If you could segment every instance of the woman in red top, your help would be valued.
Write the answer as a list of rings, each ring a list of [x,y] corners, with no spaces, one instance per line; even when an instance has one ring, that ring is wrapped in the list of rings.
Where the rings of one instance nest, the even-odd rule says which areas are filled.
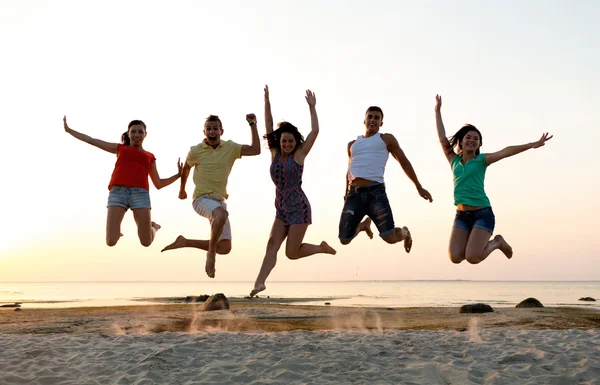
[[[108,212],[107,216],[106,241],[108,246],[114,246],[122,235],[120,231],[121,222],[127,210],[131,208],[138,227],[138,234],[141,244],[146,247],[152,244],[156,231],[160,229],[159,225],[151,221],[148,174],[157,190],[169,185],[180,177],[182,170],[182,163],[178,159],[178,173],[166,179],[161,179],[158,173],[154,155],[142,148],[143,141],[146,136],[146,124],[140,120],[131,121],[128,126],[128,131],[122,134],[121,144],[106,142],[75,131],[68,126],[65,115],[63,120],[65,131],[76,138],[104,150],[117,155],[117,161],[109,185]]]

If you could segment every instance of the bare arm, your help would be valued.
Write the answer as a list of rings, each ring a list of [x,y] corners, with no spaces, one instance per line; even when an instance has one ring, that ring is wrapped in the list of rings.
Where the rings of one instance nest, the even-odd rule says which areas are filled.
[[[347,146],[348,160],[348,170],[349,170],[351,159],[351,147],[355,141],[350,141]],[[346,198],[348,193],[349,183],[348,176],[348,172],[347,170],[345,177],[345,184],[344,201]]]
[[[188,161],[186,161],[182,170],[181,175],[179,196],[178,194],[179,199],[185,199],[187,198],[187,194],[185,190],[186,183],[190,172],[191,168],[187,162]]]
[[[170,177],[165,179],[161,179],[157,171],[156,162],[152,162],[150,173],[151,180],[156,188],[160,189],[169,185],[176,181],[181,175],[183,166],[179,158],[177,163],[178,169],[178,173]]]
[[[241,156],[250,156],[259,155],[261,151],[260,146],[260,141],[257,129],[256,118],[255,114],[247,114],[246,119],[249,124],[251,128],[252,134],[252,145],[242,145],[241,152]]]
[[[67,123],[66,116],[64,116],[63,120],[64,126],[64,130],[75,138],[97,147],[101,149],[111,153],[116,154],[118,143],[111,143],[96,139],[84,134],[74,130],[69,127]]]
[[[316,110],[316,96],[312,91],[308,90],[306,92],[306,100],[309,106],[310,113],[311,117],[311,131],[304,142],[300,150],[304,157],[309,153],[314,144],[319,132],[319,125],[318,118]]]
[[[487,165],[490,165],[498,161],[511,156],[518,154],[527,150],[532,149],[538,148],[544,146],[546,141],[550,140],[554,136],[547,134],[549,133],[544,133],[538,141],[516,146],[511,146],[507,147],[502,150],[493,153],[489,153],[485,155],[485,160]]]
[[[436,95],[436,103],[435,107],[436,119],[436,124],[438,136],[443,151],[449,162],[452,163],[452,161],[456,155],[452,148],[450,143],[447,138],[441,114],[442,99],[441,95]]]
[[[430,193],[422,187],[412,166],[412,165],[405,155],[403,151],[400,147],[398,142],[395,137],[391,134],[382,134],[381,136],[383,140],[386,145],[388,150],[392,155],[399,163],[408,177],[415,185],[417,189],[420,196],[429,201],[432,202],[432,198]]]
[[[268,85],[266,85],[264,89],[264,103],[265,101],[264,108],[265,122],[266,134],[273,132],[273,127],[274,127],[272,114],[271,109],[269,91]]]

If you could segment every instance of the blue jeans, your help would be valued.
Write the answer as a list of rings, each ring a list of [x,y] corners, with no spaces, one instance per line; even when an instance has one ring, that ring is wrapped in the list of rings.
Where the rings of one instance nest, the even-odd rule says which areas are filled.
[[[453,228],[459,228],[471,232],[475,228],[480,228],[492,234],[495,226],[495,216],[491,207],[486,207],[471,211],[461,211],[457,210],[454,221]]]
[[[150,200],[149,191],[143,188],[123,186],[113,186],[109,193],[107,207],[112,206],[118,206],[128,209],[152,208]]]
[[[339,239],[343,241],[349,241],[354,238],[358,227],[365,215],[369,216],[375,224],[379,232],[380,237],[384,238],[394,233],[395,225],[390,205],[386,194],[384,182],[374,185],[362,187],[357,187],[349,186],[349,189],[342,212],[339,225]]]

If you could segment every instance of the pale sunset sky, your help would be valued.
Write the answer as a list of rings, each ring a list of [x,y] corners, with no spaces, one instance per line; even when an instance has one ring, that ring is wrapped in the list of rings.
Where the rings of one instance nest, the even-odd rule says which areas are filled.
[[[290,262],[281,251],[270,281],[448,279],[514,280],[597,280],[600,276],[598,145],[599,141],[600,39],[600,1],[247,1],[43,1],[1,0],[0,5],[0,126],[2,130],[2,235],[0,239],[0,281],[209,280],[204,271],[205,251],[194,249],[159,252],[180,234],[189,238],[208,239],[209,222],[192,211],[191,200],[178,200],[179,181],[158,191],[151,184],[152,218],[163,226],[150,248],[140,246],[132,213],[127,212],[121,229],[125,236],[112,249],[105,244],[107,187],[116,158],[63,132],[63,114],[73,129],[103,140],[117,142],[131,120],[142,119],[149,129],[143,148],[155,154],[161,178],[175,174],[177,157],[185,158],[190,147],[203,140],[203,120],[211,113],[222,117],[225,138],[249,145],[251,136],[244,114],[257,113],[260,135],[264,134],[263,86],[270,85],[274,121],[289,120],[307,136],[311,123],[304,93],[308,87],[316,93],[321,132],[305,163],[303,186],[313,208],[313,221],[304,240],[316,244],[324,239],[338,250],[337,256],[318,255]],[[442,113],[449,136],[468,121],[483,131],[483,153],[537,140],[546,131],[555,136],[546,146],[496,163],[487,170],[486,189],[496,215],[496,233],[502,234],[515,249],[512,261],[497,251],[480,265],[452,264],[446,253],[454,215],[452,174],[437,140],[434,111],[435,94],[443,95]],[[362,234],[347,247],[336,240],[347,166],[346,143],[364,133],[363,114],[369,105],[379,105],[385,113],[382,131],[395,134],[424,187],[434,196],[433,204],[423,200],[392,156],[384,174],[396,225],[410,227],[414,240],[412,252]],[[270,158],[265,141],[261,140],[262,155],[238,159],[230,176],[228,204],[233,233],[233,252],[217,258],[216,281],[253,281],[260,268],[273,219],[275,189],[269,175]],[[191,175],[186,188],[191,199],[193,184]]]

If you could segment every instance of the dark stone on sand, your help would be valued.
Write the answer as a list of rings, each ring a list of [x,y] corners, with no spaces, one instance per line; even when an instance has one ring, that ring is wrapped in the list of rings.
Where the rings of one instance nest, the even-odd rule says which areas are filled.
[[[478,304],[474,304],[464,305],[460,308],[459,313],[481,313],[494,312],[493,308],[489,305],[481,303],[476,303]]]
[[[20,308],[21,306],[20,304],[16,303],[12,304],[6,304],[0,305],[0,307],[5,308],[12,308],[12,307],[16,308]]]
[[[228,299],[225,295],[221,293],[216,293],[218,294],[211,295],[205,302],[203,307],[203,311],[208,311],[228,309],[230,308]]]
[[[585,301],[594,302],[597,300],[591,297],[583,297],[578,300],[580,301]]]
[[[543,304],[538,300],[534,298],[530,297],[522,301],[517,305],[516,304],[516,308],[544,308]]]
[[[330,302],[326,302],[323,304],[327,305],[331,305],[331,303]]]
[[[22,311],[22,308],[18,307],[13,310],[15,311]]]
[[[187,303],[204,302],[210,297],[207,295],[201,295],[199,296],[188,296],[185,298],[185,302]]]

